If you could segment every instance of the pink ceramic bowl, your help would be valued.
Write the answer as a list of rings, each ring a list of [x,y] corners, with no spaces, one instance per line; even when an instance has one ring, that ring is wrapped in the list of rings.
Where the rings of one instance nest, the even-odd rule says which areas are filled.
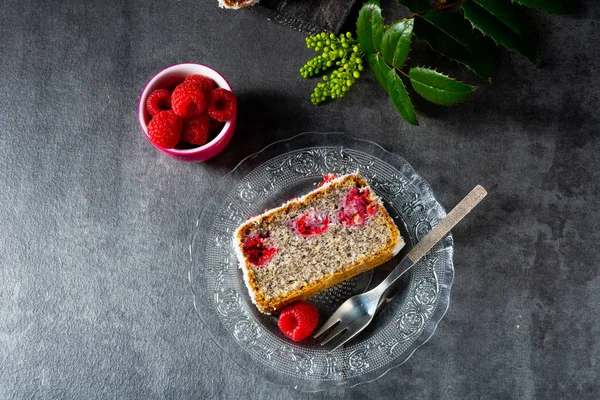
[[[140,99],[138,110],[139,120],[141,127],[149,141],[147,126],[150,120],[150,116],[147,111],[145,106],[148,95],[157,89],[165,89],[172,90],[175,86],[183,81],[188,75],[199,74],[210,78],[220,87],[233,92],[228,82],[216,71],[204,65],[189,63],[184,64],[179,64],[166,68],[153,77],[144,89]],[[230,141],[234,133],[237,119],[237,115],[230,120],[226,122],[222,129],[216,137],[205,145],[189,149],[166,149],[153,144],[156,148],[171,157],[183,161],[198,162],[207,160],[219,154],[227,145]]]

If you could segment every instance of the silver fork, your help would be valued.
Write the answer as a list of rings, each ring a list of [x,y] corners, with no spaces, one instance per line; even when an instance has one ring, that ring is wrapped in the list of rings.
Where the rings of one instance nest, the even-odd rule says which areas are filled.
[[[320,345],[324,345],[344,333],[343,339],[330,351],[335,350],[356,336],[370,324],[377,310],[384,300],[387,290],[405,273],[411,268],[462,219],[488,194],[485,189],[478,185],[419,242],[409,252],[389,275],[378,286],[367,292],[352,297],[345,301],[313,336],[316,338],[337,324],[330,334]]]

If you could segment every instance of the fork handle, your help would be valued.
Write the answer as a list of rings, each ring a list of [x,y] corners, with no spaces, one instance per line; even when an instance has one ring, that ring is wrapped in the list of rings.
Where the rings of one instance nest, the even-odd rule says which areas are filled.
[[[486,190],[482,186],[478,185],[445,216],[423,239],[416,244],[394,270],[389,274],[387,278],[378,285],[375,289],[383,295],[388,288],[394,283],[429,251],[434,246],[444,237],[449,233],[451,229],[471,211],[487,194]]]
[[[446,217],[439,223],[420,241],[415,245],[407,255],[414,263],[418,262],[428,251],[450,232],[452,228],[466,216],[487,194],[486,190],[482,186],[478,185],[448,213]]]

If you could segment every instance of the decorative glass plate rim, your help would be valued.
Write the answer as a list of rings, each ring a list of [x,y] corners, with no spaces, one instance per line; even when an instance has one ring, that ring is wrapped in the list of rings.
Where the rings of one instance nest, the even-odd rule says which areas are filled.
[[[275,378],[277,374],[269,371],[260,373],[251,369],[251,365],[246,365],[241,358],[246,360],[249,358],[235,352],[235,347],[228,348],[221,343],[210,328],[198,306],[198,294],[194,286],[193,270],[194,266],[194,243],[200,232],[198,228],[199,223],[207,211],[207,207],[214,195],[204,203],[194,226],[189,247],[190,262],[188,269],[188,282],[192,291],[194,311],[206,327],[212,342],[243,370],[267,380],[272,384],[283,387],[290,387],[305,392],[317,392],[326,390],[329,386],[341,388],[349,388],[372,382],[381,378],[391,371],[405,363],[415,352],[419,348],[429,341],[435,332],[439,323],[445,315],[449,307],[450,293],[454,278],[453,251],[454,247],[452,236],[448,235],[443,242],[443,250],[448,250],[448,266],[445,272],[446,283],[439,288],[439,298],[429,319],[405,353],[380,369],[379,373],[372,371],[368,373],[369,379],[358,379],[354,382],[347,380],[329,382],[328,385],[322,385],[308,388],[303,386],[277,382]],[[249,155],[243,159],[230,171],[218,181],[217,187],[231,177],[245,164],[250,162],[274,147],[292,143],[305,137],[314,136],[340,138],[357,142],[362,142],[373,147],[384,154],[398,165],[402,165],[418,179],[419,189],[425,194],[429,195],[440,209],[443,218],[445,214],[445,209],[436,199],[428,182],[416,172],[412,166],[402,157],[387,150],[377,143],[369,140],[357,138],[342,132],[304,132],[285,139],[273,142],[256,152]],[[328,144],[312,145],[316,147],[326,147]],[[271,159],[263,161],[262,165]],[[244,177],[252,172],[248,171]],[[303,148],[299,146],[296,150]]]

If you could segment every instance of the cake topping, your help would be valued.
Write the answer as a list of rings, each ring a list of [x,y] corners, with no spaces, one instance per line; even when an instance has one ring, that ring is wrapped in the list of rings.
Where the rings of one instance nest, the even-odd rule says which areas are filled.
[[[339,211],[338,216],[339,220],[345,225],[349,226],[362,225],[366,219],[373,216],[377,213],[378,209],[377,203],[370,199],[370,191],[367,189],[361,191],[357,188],[352,188],[343,200],[343,208]]]
[[[321,187],[322,186],[326,183],[330,182],[336,179],[338,177],[334,174],[332,173],[328,173],[323,176],[323,180],[317,185],[317,187]]]
[[[276,247],[267,246],[266,239],[268,238],[268,234],[260,233],[247,238],[243,245],[243,252],[250,263],[257,267],[265,265],[277,251]]]
[[[298,234],[302,236],[306,237],[314,235],[319,235],[323,233],[328,229],[330,222],[329,217],[325,214],[320,214],[312,212],[308,212],[300,217],[294,221],[294,226]]]
[[[282,310],[277,324],[285,336],[295,341],[300,341],[310,336],[318,325],[319,317],[318,311],[309,303],[302,301],[293,304],[287,307]]]

